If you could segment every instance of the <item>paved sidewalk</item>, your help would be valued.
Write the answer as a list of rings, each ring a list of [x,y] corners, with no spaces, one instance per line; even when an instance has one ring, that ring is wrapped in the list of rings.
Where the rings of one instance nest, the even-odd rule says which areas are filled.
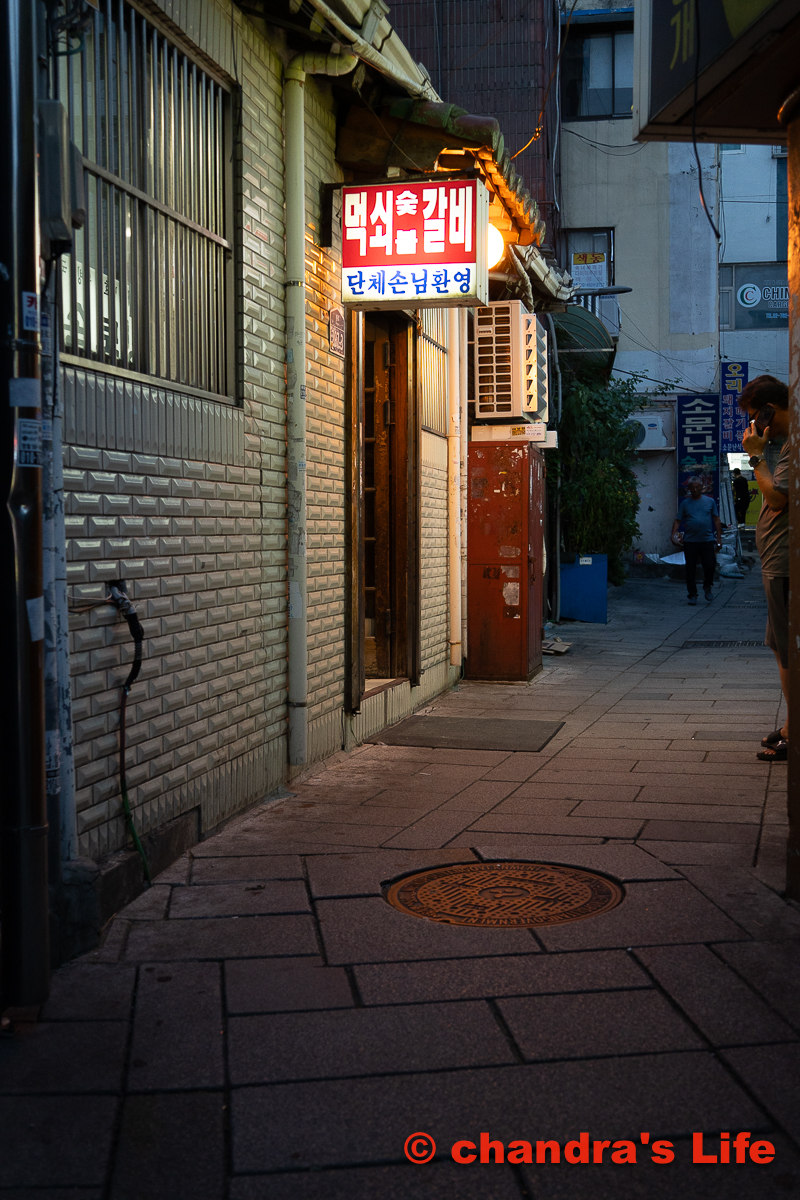
[[[775,659],[761,646],[685,647],[688,641],[761,641],[766,615],[758,572],[740,582],[726,581],[710,607],[687,608],[682,585],[666,580],[632,582],[613,594],[608,627],[566,623],[559,632],[573,647],[529,685],[462,684],[432,706],[437,713],[564,720],[564,728],[542,753],[468,752],[367,745],[318,770],[284,799],[267,802],[193,849],[112,922],[102,948],[57,972],[41,1022],[0,1043],[0,1200],[521,1200],[671,1199],[758,1200],[800,1195],[800,911],[782,900],[786,767],[756,761],[759,739],[781,721]],[[474,929],[423,922],[390,909],[380,885],[418,866],[499,858],[565,862],[608,873],[625,884],[625,901],[607,915],[535,931]],[[592,1163],[455,1165],[449,1147],[484,1133],[501,1142],[579,1139],[633,1142],[636,1164]],[[721,1131],[774,1143],[772,1163],[692,1164],[691,1134],[705,1132],[705,1153],[716,1153]],[[416,1130],[433,1135],[439,1152],[427,1166],[407,1163],[403,1143]],[[675,1161],[659,1166],[650,1160],[656,1138],[673,1142]]]

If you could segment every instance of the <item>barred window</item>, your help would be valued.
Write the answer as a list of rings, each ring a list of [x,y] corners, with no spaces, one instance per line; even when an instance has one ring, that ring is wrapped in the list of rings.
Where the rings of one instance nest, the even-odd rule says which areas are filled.
[[[228,304],[231,293],[230,196],[230,154],[226,136],[226,93],[220,84],[172,44],[124,0],[101,0],[81,53],[57,57],[57,94],[68,110],[70,135],[82,155],[86,193],[86,226],[76,233],[72,255],[61,257],[62,350],[66,353],[222,395],[233,394],[228,342]]]
[[[447,385],[447,359],[446,342],[447,314],[445,309],[427,308],[419,311],[417,354],[419,391],[421,399],[421,425],[430,431],[446,435],[448,426]]]

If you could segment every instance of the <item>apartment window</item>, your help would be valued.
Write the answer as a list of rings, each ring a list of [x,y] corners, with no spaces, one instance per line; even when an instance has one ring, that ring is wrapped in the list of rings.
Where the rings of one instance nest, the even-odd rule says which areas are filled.
[[[567,230],[565,234],[567,245],[568,269],[577,288],[581,289],[608,286],[614,283],[614,275],[613,250],[614,246],[613,229],[589,229],[587,230]]]
[[[68,111],[71,137],[82,155],[86,193],[87,225],[76,233],[72,255],[61,257],[62,350],[67,354],[185,385],[216,395],[232,395],[233,384],[229,353],[231,279],[230,208],[230,151],[226,134],[226,94],[222,86],[123,0],[100,0],[81,54],[57,58],[57,93]]]
[[[418,383],[421,400],[421,420],[423,428],[446,436],[448,429],[446,328],[447,316],[446,310],[429,308],[419,311],[417,354]]]
[[[627,117],[631,115],[633,96],[633,29],[604,29],[600,30],[570,30],[564,50],[562,93],[563,116],[565,120]]]

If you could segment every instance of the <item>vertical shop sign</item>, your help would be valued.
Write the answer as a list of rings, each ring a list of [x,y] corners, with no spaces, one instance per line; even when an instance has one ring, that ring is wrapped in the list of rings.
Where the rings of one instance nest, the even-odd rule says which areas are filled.
[[[720,410],[720,396],[715,394],[678,395],[677,402],[678,491],[680,500],[688,494],[686,486],[690,478],[700,478],[703,484],[703,492],[719,502]]]
[[[742,453],[742,438],[747,429],[748,423],[747,415],[739,410],[738,401],[748,381],[749,362],[722,362],[721,403],[721,454]]]
[[[343,188],[342,219],[342,302],[363,309],[401,309],[425,307],[471,306],[488,302],[487,246],[488,228],[488,192],[480,180],[449,180],[432,177],[429,182],[350,186]]]

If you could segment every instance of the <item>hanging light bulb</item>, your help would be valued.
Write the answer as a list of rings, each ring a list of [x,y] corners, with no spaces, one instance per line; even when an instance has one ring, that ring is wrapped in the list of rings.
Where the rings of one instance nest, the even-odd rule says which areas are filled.
[[[491,224],[488,225],[487,256],[488,266],[490,270],[499,263],[505,252],[505,243],[502,235],[498,229]]]

